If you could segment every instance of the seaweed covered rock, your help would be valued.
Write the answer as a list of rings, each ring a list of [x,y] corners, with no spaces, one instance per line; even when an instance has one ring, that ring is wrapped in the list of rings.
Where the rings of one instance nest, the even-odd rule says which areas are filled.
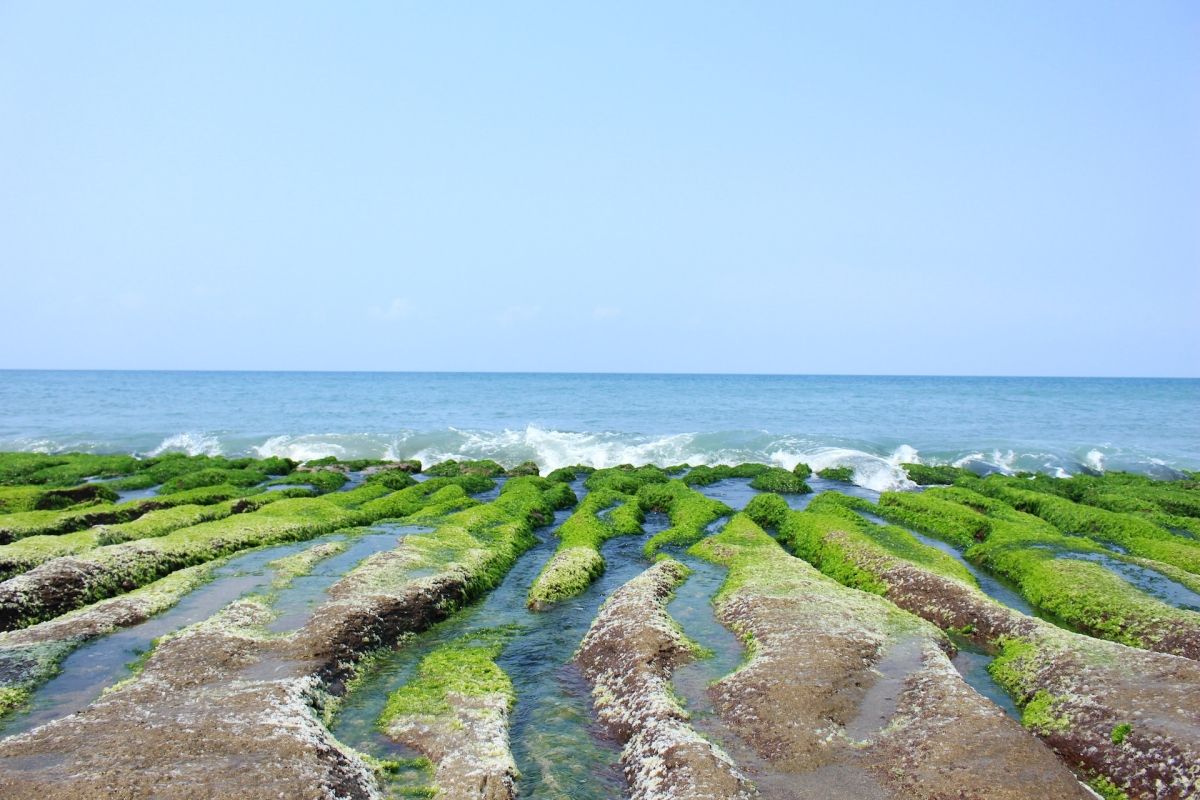
[[[852,482],[854,475],[854,471],[853,467],[845,466],[831,466],[817,472],[818,477],[828,480],[844,482]]]
[[[797,494],[808,493],[812,491],[803,478],[799,477],[796,473],[776,467],[772,467],[760,473],[753,478],[750,483],[751,488],[762,491],[784,494]]]
[[[782,541],[840,582],[883,594],[888,600],[948,631],[966,632],[978,645],[1001,654],[990,670],[1024,710],[1024,723],[1096,787],[1120,791],[1132,798],[1186,798],[1200,788],[1200,721],[1189,698],[1200,686],[1200,661],[1133,648],[1067,631],[994,602],[968,581],[909,552],[911,545],[888,548],[884,538],[866,537],[849,516],[830,513],[830,506],[862,502],[847,498],[796,512],[764,499],[754,510],[759,518],[776,526]],[[1114,737],[1112,732],[1133,719],[1133,732]]]
[[[746,639],[752,656],[747,664],[709,689],[724,723],[771,767],[764,779],[813,796],[942,798],[958,796],[1020,799],[1036,796],[1084,798],[1089,796],[1060,761],[996,708],[967,687],[947,660],[941,635],[932,627],[878,597],[845,589],[803,561],[790,556],[745,514],[738,515],[719,533],[693,546],[692,553],[728,567],[728,576],[714,601],[719,619]]]
[[[437,790],[442,796],[472,800],[509,800],[516,796],[517,768],[508,744],[508,717],[515,699],[511,680],[495,662],[511,632],[502,630],[477,631],[432,651],[418,666],[416,678],[391,694],[379,724],[385,736],[413,748],[429,758],[434,765]]]
[[[487,477],[496,477],[505,475],[505,469],[495,461],[487,459],[479,460],[456,461],[452,459],[436,464],[426,469],[425,474],[435,477],[455,477],[467,475],[477,475]]]
[[[752,479],[771,469],[767,465],[754,463],[746,463],[737,465],[701,465],[693,468],[681,478],[687,485],[709,485],[718,481],[734,478],[747,478]]]
[[[910,480],[919,485],[948,485],[952,484],[961,477],[973,475],[968,470],[947,465],[926,465],[914,463],[904,463],[900,465]]]

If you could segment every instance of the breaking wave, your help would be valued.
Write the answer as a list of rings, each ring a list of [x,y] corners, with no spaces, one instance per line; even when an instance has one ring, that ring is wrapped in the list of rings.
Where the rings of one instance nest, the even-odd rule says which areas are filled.
[[[490,458],[509,466],[531,459],[545,471],[577,463],[599,468],[623,464],[731,464],[752,461],[775,464],[789,469],[802,461],[817,471],[830,467],[851,467],[855,484],[877,491],[913,489],[901,465],[905,463],[950,464],[984,475],[991,473],[1041,472],[1061,477],[1112,470],[1136,471],[1161,477],[1179,477],[1182,473],[1157,458],[1104,445],[1059,452],[1010,448],[985,448],[957,450],[921,449],[910,443],[881,444],[864,441],[773,434],[765,431],[730,431],[652,435],[607,431],[579,432],[529,425],[496,431],[460,428],[423,431],[282,434],[256,437],[219,432],[190,431],[144,440],[135,438],[102,442],[73,438],[56,441],[44,438],[0,441],[0,448],[54,452],[85,449],[92,452],[131,452],[150,457],[169,452],[230,456],[283,457],[304,461],[330,456],[341,458],[417,458],[427,465],[447,459]]]
[[[156,447],[145,454],[149,456],[156,456],[170,452],[183,452],[190,456],[201,455],[217,456],[222,454],[221,444],[217,437],[210,434],[191,432],[185,432],[167,437]]]

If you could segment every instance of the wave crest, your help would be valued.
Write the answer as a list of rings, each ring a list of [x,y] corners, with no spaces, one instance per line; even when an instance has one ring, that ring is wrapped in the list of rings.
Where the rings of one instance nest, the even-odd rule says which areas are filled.
[[[570,431],[530,424],[523,427],[498,430],[454,428],[389,432],[291,433],[255,437],[228,432],[186,431],[161,438],[139,434],[104,440],[70,434],[56,439],[27,437],[0,439],[0,449],[46,452],[126,452],[155,456],[168,452],[230,456],[285,457],[302,462],[329,456],[345,459],[370,458],[389,459],[418,458],[428,465],[447,459],[493,459],[508,467],[531,459],[545,471],[578,463],[600,468],[623,464],[734,464],[744,462],[771,463],[789,469],[804,461],[816,470],[837,466],[851,466],[855,484],[878,491],[912,489],[901,463],[951,464],[980,474],[1030,471],[1065,477],[1086,472],[1132,471],[1164,478],[1181,478],[1180,469],[1142,452],[1099,443],[1094,446],[1058,450],[986,445],[978,449],[920,450],[909,444],[880,445],[869,441],[828,436],[779,435],[757,429],[676,433],[659,435],[609,431]]]
[[[160,455],[168,452],[183,452],[190,456],[202,455],[215,456],[223,454],[220,441],[215,435],[196,432],[184,432],[167,437],[156,447],[146,453],[151,457]]]

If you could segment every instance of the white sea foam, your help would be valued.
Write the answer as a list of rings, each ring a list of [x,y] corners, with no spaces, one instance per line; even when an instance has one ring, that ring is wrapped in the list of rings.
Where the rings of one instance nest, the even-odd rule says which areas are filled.
[[[222,453],[221,443],[216,436],[210,434],[195,432],[184,432],[164,438],[159,445],[148,452],[148,456],[156,456],[169,452],[183,452],[190,456],[201,455],[217,456]]]
[[[979,451],[966,454],[952,461],[952,466],[960,468],[973,469],[978,472],[999,472],[1006,475],[1011,475],[1016,471],[1015,466],[1020,456],[1013,450],[1002,451],[995,449],[989,454]]]
[[[915,485],[899,465],[903,463],[917,463],[919,458],[917,450],[908,445],[902,445],[886,457],[851,448],[821,446],[797,451],[776,450],[768,454],[768,460],[787,469],[793,469],[797,463],[806,463],[816,472],[832,467],[851,467],[853,471],[852,481],[859,486],[881,492],[914,489]]]
[[[299,436],[282,435],[269,438],[263,443],[252,448],[259,458],[277,457],[286,458],[302,462],[333,456],[339,458],[347,457],[346,448],[330,440],[333,435],[310,434]]]
[[[699,463],[701,456],[690,447],[694,435],[685,433],[660,437],[645,437],[607,433],[586,433],[551,430],[531,425],[523,429],[492,432],[451,429],[446,436],[411,436],[392,445],[389,449],[391,456],[419,458],[424,463],[433,463],[450,458],[491,458],[508,465],[527,460],[535,461],[545,472],[567,465],[583,464],[599,468],[625,463],[640,464],[650,463],[671,464],[684,462]]]
[[[278,456],[304,461],[326,457],[403,459],[417,458],[428,465],[447,459],[491,458],[508,467],[532,459],[546,472],[567,465],[581,464],[599,468],[623,464],[733,464],[750,461],[770,463],[789,469],[802,461],[818,471],[833,466],[851,466],[855,484],[878,491],[912,489],[901,463],[950,464],[980,473],[1034,471],[1065,477],[1080,470],[1126,469],[1156,474],[1176,474],[1160,460],[1099,445],[1085,454],[997,448],[966,451],[935,451],[925,457],[910,444],[901,444],[890,451],[873,448],[869,442],[831,440],[820,437],[772,434],[765,431],[692,432],[654,435],[601,431],[570,431],[532,424],[498,431],[450,427],[431,431],[403,430],[392,433],[292,433],[256,440],[236,436],[192,431],[169,436],[152,448],[132,440],[116,442],[14,438],[4,448],[58,453],[65,449],[101,452],[138,451],[151,456],[169,452],[216,455]]]

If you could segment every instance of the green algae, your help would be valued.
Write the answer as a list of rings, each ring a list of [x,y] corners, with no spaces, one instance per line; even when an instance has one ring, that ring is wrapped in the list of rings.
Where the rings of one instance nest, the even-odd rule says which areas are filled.
[[[18,687],[0,686],[0,718],[24,706],[28,700],[32,690],[22,687]]]
[[[760,491],[784,494],[797,494],[810,493],[812,490],[804,480],[793,472],[776,467],[771,467],[757,474],[750,482],[750,488]]]
[[[1116,472],[1102,475],[1079,475],[1061,480],[1044,475],[1025,475],[1016,480],[999,476],[992,483],[1004,483],[1017,488],[1052,494],[1082,504],[1091,505],[1110,510],[1142,514],[1151,517],[1157,516],[1200,518],[1200,486],[1195,479],[1164,481],[1130,473]]]
[[[656,467],[633,468],[622,466],[590,472],[584,483],[591,492],[573,515],[558,528],[559,547],[532,584],[527,597],[528,608],[538,610],[581,593],[606,569],[599,547],[612,536],[640,534],[644,513],[651,511],[662,511],[671,515],[672,527],[652,538],[646,545],[648,556],[667,543],[686,544],[702,536],[704,526],[729,511],[723,504],[709,499],[691,489],[681,481],[669,479],[664,471]]]
[[[718,481],[735,478],[748,479],[753,479],[766,472],[771,468],[764,464],[750,463],[745,463],[737,465],[701,465],[693,468],[683,476],[682,480],[689,486],[702,486],[709,485]]]
[[[968,470],[947,465],[927,465],[911,463],[904,463],[900,465],[910,480],[919,485],[950,485],[962,477],[973,476]]]
[[[150,582],[176,570],[257,546],[308,539],[341,528],[365,525],[387,518],[402,518],[422,510],[429,501],[435,501],[440,511],[474,503],[457,483],[460,479],[434,480],[362,503],[357,509],[322,498],[286,498],[271,503],[253,513],[239,514],[187,527],[159,537],[121,544],[96,547],[78,558],[84,572],[79,583],[50,601],[33,584],[16,586],[6,585],[0,597],[0,624],[8,629],[30,625],[69,610]]]
[[[896,492],[886,492],[879,497],[878,513],[886,519],[909,526],[963,549],[969,548],[986,537],[992,530],[991,522],[977,509],[936,494],[932,490],[919,494]]]
[[[0,545],[30,536],[69,533],[100,524],[118,524],[131,521],[153,510],[188,504],[206,505],[246,496],[255,490],[225,485],[218,485],[187,490],[118,504],[100,503],[73,508],[63,511],[29,511],[0,516]],[[300,490],[309,495],[309,490]]]
[[[1022,725],[1040,735],[1071,729],[1071,720],[1064,710],[1067,705],[1067,699],[1057,697],[1044,689],[1038,688],[1037,670],[1040,663],[1040,645],[1030,640],[1018,637],[1002,636],[996,643],[998,653],[988,667],[988,671],[997,684],[1011,695],[1022,712]]]
[[[999,476],[991,476],[987,479],[960,483],[978,492],[1003,501],[1015,509],[1032,514],[1050,523],[1064,533],[1085,537],[1101,543],[1118,545],[1132,555],[1153,559],[1200,575],[1200,544],[1183,538],[1138,515],[1091,506],[1051,493],[1023,488],[1020,480]]]
[[[306,485],[311,486],[322,494],[335,491],[343,486],[348,480],[345,474],[340,471],[331,469],[310,469],[308,470],[298,470],[270,481],[267,485]]]
[[[50,455],[33,453],[0,453],[0,485],[29,484],[62,487],[76,485],[90,478],[117,478],[109,484],[112,489],[145,488],[177,479],[187,474],[204,470],[248,470],[264,475],[283,475],[295,468],[295,462],[281,458],[255,459],[251,458],[229,459],[220,456],[190,455],[174,453],[142,459],[129,455],[106,455],[71,453]]]
[[[112,502],[118,499],[118,493],[104,483],[92,483],[68,488],[48,488],[40,486],[26,486],[0,487],[0,514],[6,514],[30,511],[52,511],[63,510],[78,506],[102,502]]]
[[[1171,606],[1143,592],[1099,563],[1059,557],[1063,553],[1090,553],[1120,558],[1089,538],[1066,535],[1049,520],[1014,507],[998,497],[980,494],[961,483],[953,487],[932,489],[920,494],[886,493],[880,497],[877,514],[908,525],[961,548],[968,560],[1012,582],[1027,601],[1070,627],[1103,638],[1133,646],[1185,654],[1189,645],[1172,642],[1172,636],[1182,630],[1200,631],[1200,614]],[[1051,502],[1075,504],[1059,497],[1028,492]],[[968,485],[979,487],[988,481],[971,480]]]
[[[227,485],[246,488],[260,484],[269,479],[265,472],[251,469],[207,468],[183,474],[166,481],[161,485],[160,494],[169,494],[208,486]]]
[[[546,477],[550,481],[556,482],[569,483],[575,480],[580,475],[589,475],[595,471],[593,467],[581,465],[574,465],[572,466],[561,467],[551,471]]]
[[[410,472],[402,469],[385,469],[369,475],[366,479],[365,484],[377,484],[393,491],[409,487],[417,482]]]
[[[828,480],[844,482],[850,482],[853,480],[854,468],[847,466],[835,466],[823,469],[817,472],[818,477]]]
[[[370,560],[356,571],[358,579],[377,588],[399,588],[413,575],[425,575],[457,569],[466,575],[463,595],[458,602],[466,602],[493,586],[501,579],[518,555],[534,543],[533,528],[550,523],[556,510],[572,506],[577,501],[570,486],[531,476],[511,479],[495,500],[485,504],[475,502],[442,518],[431,533],[409,535],[403,544],[409,558],[403,569],[374,569]],[[456,486],[444,488],[429,498],[434,505],[444,502],[444,498],[462,490]],[[409,523],[422,519],[421,515],[410,515],[404,519]],[[427,482],[404,492],[410,492],[428,485]]]
[[[458,461],[452,459],[438,463],[424,470],[425,474],[435,477],[456,477],[468,475],[477,475],[487,477],[498,477],[505,474],[505,468],[491,459]]]
[[[667,482],[670,478],[665,471],[655,466],[651,465],[636,468],[630,465],[621,465],[616,467],[597,470],[589,474],[584,485],[590,491],[609,490],[634,495],[646,484]]]
[[[877,594],[886,594],[889,588],[885,572],[897,559],[917,565],[937,574],[977,587],[975,579],[965,567],[946,553],[920,542],[901,527],[875,525],[859,515],[854,509],[874,511],[875,507],[867,501],[833,492],[826,492],[817,496],[804,511],[792,511],[779,495],[766,494],[755,497],[744,512],[762,526],[775,529],[781,542],[790,552],[812,564],[823,573],[842,584]]]
[[[685,481],[673,480],[667,483],[655,483],[642,487],[638,493],[638,501],[643,512],[656,511],[666,513],[672,523],[669,527],[651,537],[643,546],[643,554],[648,558],[653,558],[658,551],[669,546],[687,547],[705,535],[707,526],[733,511],[722,502],[710,498],[691,488]]]
[[[73,486],[90,477],[111,477],[129,474],[137,470],[141,462],[131,455],[100,455],[80,453],[57,454],[53,455],[37,453],[11,453],[0,453],[0,484],[8,485],[23,484],[41,484],[53,486]]]
[[[527,604],[531,609],[541,609],[548,605],[580,594],[605,569],[605,562],[599,551],[601,544],[614,536],[640,533],[642,517],[641,507],[636,497],[610,489],[600,489],[590,492],[576,510],[558,529],[559,545],[532,584],[528,593]],[[601,512],[612,508],[606,520],[601,518]]]
[[[511,628],[477,630],[432,651],[418,664],[416,678],[391,694],[379,721],[381,731],[399,716],[442,716],[452,714],[450,696],[478,697],[496,695],[505,698],[510,709],[516,698],[511,679],[495,662],[515,632]]]
[[[1129,795],[1114,782],[1106,776],[1098,775],[1088,781],[1088,785],[1100,795],[1105,800],[1130,800]]]

